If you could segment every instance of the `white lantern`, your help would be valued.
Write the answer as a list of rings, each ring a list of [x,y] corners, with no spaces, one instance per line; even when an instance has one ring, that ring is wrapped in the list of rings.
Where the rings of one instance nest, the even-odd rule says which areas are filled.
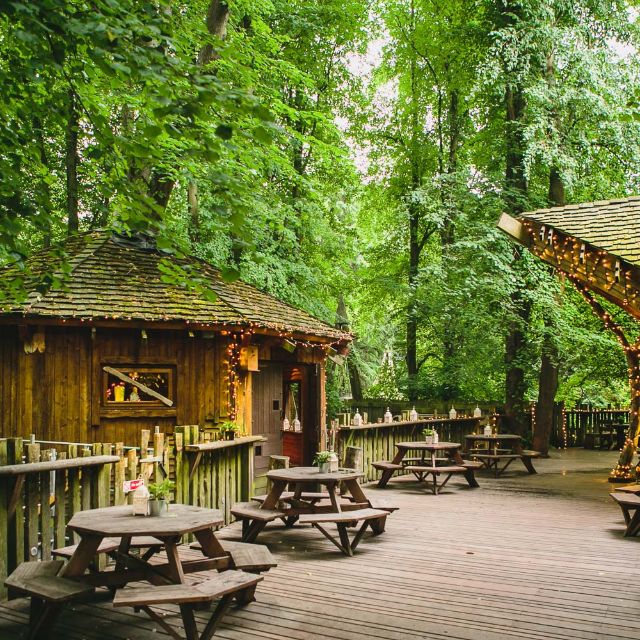
[[[148,489],[144,483],[134,491],[132,503],[133,509],[133,515],[149,516],[149,500],[150,494]]]
[[[287,419],[289,418],[285,416],[284,420],[283,421],[283,427],[282,425],[283,430],[287,431],[290,430],[291,426],[290,425],[290,421]]]
[[[452,406],[450,411],[449,414],[449,418],[453,420],[454,418],[455,420],[457,416],[457,412],[453,406]]]
[[[301,430],[301,423],[299,419],[297,413],[293,422],[293,430],[297,432],[300,432]]]
[[[474,418],[481,418],[482,414],[482,410],[478,407],[478,404],[474,410],[473,415]]]
[[[360,413],[358,408],[353,418],[353,426],[361,426],[362,424],[362,417]]]
[[[393,422],[393,417],[390,411],[390,409],[388,406],[387,409],[384,415],[384,423],[386,423],[388,424]]]
[[[329,466],[329,472],[333,473],[338,472],[339,468],[339,460],[337,454],[331,450],[330,454],[331,454],[328,462]]]
[[[434,429],[433,432],[433,438],[432,443],[434,444],[438,444],[439,440],[438,432]]]
[[[409,420],[413,422],[417,421],[418,419],[418,414],[415,408],[415,406],[414,405],[409,415]]]

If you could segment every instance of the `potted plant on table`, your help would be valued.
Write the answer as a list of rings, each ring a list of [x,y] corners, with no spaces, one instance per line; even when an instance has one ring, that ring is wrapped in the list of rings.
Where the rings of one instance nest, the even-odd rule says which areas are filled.
[[[149,505],[149,512],[151,516],[161,516],[163,513],[168,511],[169,505],[168,501],[170,493],[175,487],[175,482],[168,479],[166,479],[158,483],[151,483],[148,488],[150,496]]]
[[[224,440],[230,440],[228,441],[234,440],[238,427],[232,422],[228,421],[220,424],[220,432]]]
[[[318,466],[319,472],[324,473],[328,473],[330,470],[330,463],[332,455],[332,452],[328,451],[322,451],[315,454],[313,464]]]
[[[433,444],[434,432],[434,430],[430,428],[425,428],[422,432],[425,437],[426,444],[430,445]]]

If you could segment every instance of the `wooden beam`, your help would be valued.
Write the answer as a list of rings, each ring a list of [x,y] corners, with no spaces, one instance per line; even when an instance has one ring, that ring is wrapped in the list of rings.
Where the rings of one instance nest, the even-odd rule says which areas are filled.
[[[521,244],[528,248],[532,245],[532,240],[530,235],[523,223],[519,220],[505,213],[503,213],[500,218],[497,225],[501,230]]]

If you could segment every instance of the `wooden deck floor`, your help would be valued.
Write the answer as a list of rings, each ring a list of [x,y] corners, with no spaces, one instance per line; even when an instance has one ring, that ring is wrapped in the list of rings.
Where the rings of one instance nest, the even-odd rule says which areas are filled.
[[[622,539],[622,519],[618,508],[607,496],[606,474],[618,454],[571,450],[560,457],[536,462],[540,475],[530,476],[514,464],[510,474],[496,481],[480,474],[481,488],[472,491],[453,480],[441,496],[433,496],[410,479],[393,480],[383,494],[396,500],[401,509],[389,518],[385,535],[363,540],[354,558],[347,559],[316,532],[306,527],[287,531],[273,526],[262,538],[277,556],[279,564],[258,587],[258,601],[241,610],[232,610],[215,637],[233,640],[379,639],[383,640],[430,639],[496,640],[501,639],[640,639],[640,539]],[[64,614],[51,638],[99,640],[165,640],[169,637],[142,614],[113,609],[107,602],[75,606]],[[24,637],[27,608],[25,600],[0,605],[0,639]],[[167,620],[178,625],[177,610],[167,606]],[[232,538],[238,530],[231,526],[224,535]]]

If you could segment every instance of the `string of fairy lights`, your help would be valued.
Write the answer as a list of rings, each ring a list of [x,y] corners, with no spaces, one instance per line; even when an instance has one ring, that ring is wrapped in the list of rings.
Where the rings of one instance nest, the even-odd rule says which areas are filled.
[[[224,380],[228,389],[227,400],[227,414],[232,422],[237,419],[238,397],[240,390],[242,376],[241,359],[241,353],[243,346],[250,344],[258,326],[265,328],[256,324],[240,330],[220,330],[220,335],[228,338],[228,343],[225,352],[226,356],[225,361],[226,372]],[[299,347],[310,348],[319,348],[325,357],[332,352],[336,352],[336,347],[344,344],[344,337],[328,342],[320,343],[298,338],[281,329],[276,333],[283,347],[293,351]]]
[[[621,327],[590,293],[594,288],[604,295],[611,295],[618,305],[635,317],[640,315],[640,289],[635,283],[633,270],[625,266],[622,260],[575,238],[562,234],[553,228],[542,225],[537,230],[531,220],[522,220],[533,241],[532,252],[545,261],[553,263],[560,276],[570,281],[589,305],[593,312],[613,334],[627,357],[628,377],[632,400],[630,410],[630,429],[633,434],[637,432],[640,400],[640,336],[631,344]],[[636,446],[633,438],[627,437],[617,464],[611,471],[609,480],[615,482],[633,480],[634,474],[640,479],[640,463],[632,470],[632,459]],[[566,444],[566,415],[563,410],[563,436]],[[627,450],[630,455],[622,455]]]

